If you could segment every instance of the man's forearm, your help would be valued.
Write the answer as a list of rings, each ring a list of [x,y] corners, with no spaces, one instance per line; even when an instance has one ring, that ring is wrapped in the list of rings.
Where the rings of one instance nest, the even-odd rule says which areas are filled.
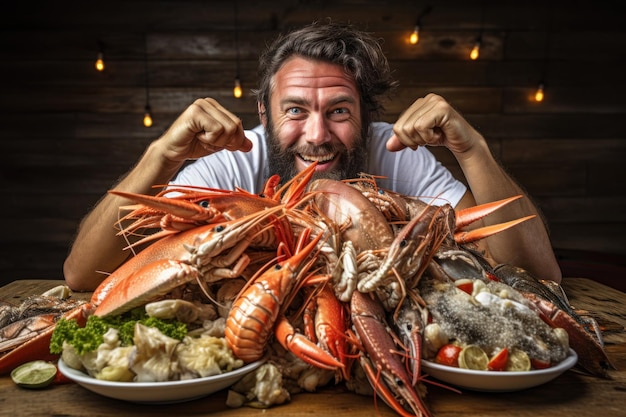
[[[132,254],[123,249],[128,243],[123,236],[117,236],[115,225],[120,215],[119,208],[124,205],[131,204],[129,200],[107,193],[81,223],[69,254],[64,264],[64,277],[69,287],[77,291],[89,291],[94,289],[107,275],[113,271]],[[176,172],[179,166],[163,160],[153,143],[146,151],[135,167],[113,188],[117,190],[144,194],[155,193],[154,185],[167,183]]]
[[[504,170],[495,160],[487,147],[486,143],[482,142],[480,148],[474,149],[472,154],[458,158],[469,185],[477,204],[481,204],[521,194],[526,198],[519,199],[483,219],[484,225],[496,224],[524,217],[533,214],[538,217],[526,221],[510,229],[488,238],[487,244],[490,255],[499,263],[507,263],[521,267],[527,270],[536,277],[542,279],[549,279],[560,282],[561,275],[542,216],[528,196],[521,188]]]

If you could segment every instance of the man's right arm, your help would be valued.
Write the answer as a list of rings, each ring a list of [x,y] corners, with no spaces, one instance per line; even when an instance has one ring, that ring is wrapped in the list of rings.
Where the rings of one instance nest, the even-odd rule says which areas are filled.
[[[132,203],[121,197],[107,193],[81,222],[70,252],[64,263],[63,269],[66,282],[69,287],[77,291],[90,291],[96,288],[101,281],[127,259],[131,253],[123,248],[128,244],[122,236],[118,236],[115,226],[120,214],[119,207]],[[154,184],[165,184],[174,174],[180,165],[165,161],[160,157],[157,142],[153,142],[148,148],[138,163],[114,188],[115,190],[145,194],[153,194],[157,191],[152,188]]]
[[[186,109],[165,133],[162,137],[151,143],[136,165],[114,188],[116,190],[144,194],[155,194],[154,185],[167,183],[180,168],[185,160],[197,158],[217,152],[223,149],[249,151],[253,144],[245,137],[240,119],[221,107],[214,99],[199,99]],[[118,236],[115,227],[120,215],[119,208],[132,202],[120,197],[107,193],[81,222],[78,232],[63,266],[65,281],[73,291],[90,291],[95,289],[103,280],[129,257],[131,253],[123,248],[129,244],[122,236]]]

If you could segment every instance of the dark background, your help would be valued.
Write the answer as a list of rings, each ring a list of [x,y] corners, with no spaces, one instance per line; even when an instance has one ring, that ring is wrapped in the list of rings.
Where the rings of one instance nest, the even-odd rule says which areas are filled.
[[[625,184],[626,128],[626,21],[616,2],[578,1],[342,1],[244,1],[147,1],[12,2],[2,7],[0,41],[0,139],[2,154],[0,170],[1,203],[0,284],[23,278],[62,278],[62,264],[81,217],[136,161],[148,143],[158,137],[184,108],[197,98],[211,96],[242,118],[247,129],[257,125],[256,106],[250,91],[255,85],[258,52],[281,31],[329,17],[337,21],[349,21],[381,38],[401,87],[388,105],[385,120],[392,121],[416,98],[435,91],[448,99],[486,136],[495,155],[536,201],[549,223],[552,242],[566,275],[588,276],[603,280],[624,279],[623,259],[626,252],[626,188]],[[431,4],[431,11],[422,18],[419,45],[409,45],[407,39],[421,13]],[[453,157],[443,148],[434,151],[461,180],[462,175]],[[150,129],[141,124],[148,95],[155,123]],[[232,98],[232,85],[238,71],[245,91],[243,99]],[[545,82],[546,101],[538,104],[531,99],[540,80]],[[478,36],[482,37],[481,55],[476,62],[467,57]],[[93,68],[99,48],[103,47],[106,69],[101,74]]]

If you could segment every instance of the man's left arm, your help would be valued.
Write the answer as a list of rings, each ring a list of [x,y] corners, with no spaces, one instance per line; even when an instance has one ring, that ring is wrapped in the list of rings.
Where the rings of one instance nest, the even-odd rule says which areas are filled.
[[[394,134],[387,143],[387,150],[395,151],[408,147],[415,149],[422,145],[439,146],[446,146],[455,156],[467,180],[470,190],[457,205],[457,209],[469,207],[475,203],[480,204],[487,203],[518,195],[525,196],[520,198],[482,219],[483,225],[497,224],[532,215],[536,217],[486,239],[484,243],[491,258],[498,263],[506,263],[523,268],[539,279],[550,279],[560,283],[562,276],[551,245],[546,226],[541,215],[529,197],[494,158],[484,138],[453,108],[440,96],[430,94],[415,101],[399,119],[394,126]]]

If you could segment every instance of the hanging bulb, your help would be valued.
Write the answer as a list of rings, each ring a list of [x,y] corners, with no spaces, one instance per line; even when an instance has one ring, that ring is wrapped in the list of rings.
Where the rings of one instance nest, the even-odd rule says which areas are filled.
[[[146,105],[145,110],[144,118],[143,119],[143,123],[145,127],[151,127],[153,123],[152,117],[151,114],[151,109],[149,105]]]
[[[410,36],[409,40],[410,44],[415,45],[419,42],[419,27],[417,24],[414,28],[414,29]]]
[[[96,70],[101,72],[102,71],[104,70],[105,66],[103,58],[103,52],[101,51],[99,51],[97,57],[97,61],[96,59],[95,66]]]
[[[476,60],[479,56],[480,49],[481,43],[480,39],[478,40],[477,40],[473,48],[470,53],[470,57],[472,60]]]
[[[235,98],[241,98],[242,96],[242,89],[239,77],[236,77],[235,80],[235,84],[233,90],[233,94]]]
[[[535,93],[535,101],[538,102],[542,102],[544,99],[544,86],[543,82],[541,82],[538,87]]]

